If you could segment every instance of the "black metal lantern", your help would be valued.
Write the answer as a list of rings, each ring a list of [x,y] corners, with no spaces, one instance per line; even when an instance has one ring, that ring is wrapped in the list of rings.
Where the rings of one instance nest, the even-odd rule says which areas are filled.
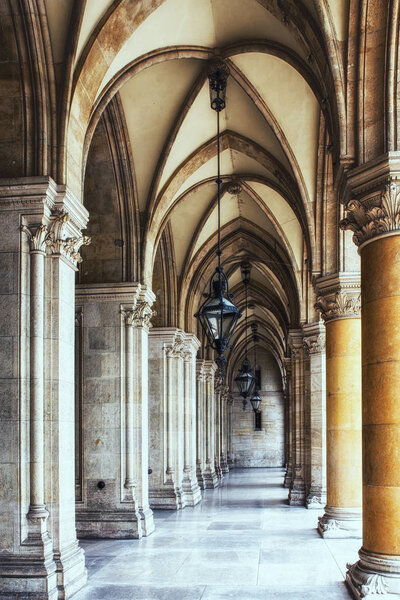
[[[260,407],[262,400],[262,399],[259,395],[258,391],[256,389],[250,399],[250,402],[252,406],[254,413],[256,413],[260,412]]]
[[[238,387],[239,393],[243,400],[243,410],[246,409],[247,400],[246,400],[250,393],[254,380],[254,376],[252,372],[250,363],[247,356],[247,288],[250,281],[250,275],[251,265],[247,262],[242,262],[241,265],[242,280],[245,287],[245,357],[235,381]]]
[[[260,407],[262,400],[257,389],[257,382],[255,377],[254,382],[254,390],[250,400],[254,413],[260,412]],[[254,371],[256,374],[256,344],[258,340],[257,331],[258,328],[256,323],[253,323],[251,327],[252,327],[254,346]]]
[[[205,333],[209,344],[218,354],[217,362],[222,379],[224,380],[226,360],[223,355],[228,347],[238,320],[241,315],[240,311],[232,302],[233,296],[229,292],[228,279],[221,265],[221,214],[220,210],[221,196],[220,154],[220,113],[225,107],[225,96],[229,70],[226,64],[219,59],[211,63],[208,72],[211,108],[217,112],[217,159],[218,169],[216,182],[217,186],[218,229],[217,254],[218,263],[215,272],[210,281],[208,293],[204,294],[205,300],[196,314]]]
[[[228,291],[228,283],[226,275],[220,267],[218,267],[210,282],[209,294],[205,294],[206,298],[195,316],[199,319],[211,347],[216,350],[219,356],[223,354],[227,348],[232,337],[238,318],[241,316],[238,308],[232,303],[232,296]]]

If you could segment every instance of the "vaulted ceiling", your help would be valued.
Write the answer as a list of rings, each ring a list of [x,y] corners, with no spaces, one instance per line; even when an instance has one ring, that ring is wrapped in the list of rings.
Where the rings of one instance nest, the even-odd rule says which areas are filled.
[[[199,333],[194,315],[215,265],[217,220],[216,209],[216,114],[210,107],[207,71],[208,59],[218,56],[225,60],[230,70],[225,111],[221,114],[222,222],[223,264],[239,306],[243,308],[244,296],[240,273],[240,261],[247,260],[253,265],[249,295],[251,319],[260,323],[260,335],[280,359],[286,354],[287,331],[308,318],[311,275],[320,273],[328,259],[323,252],[325,185],[321,173],[327,173],[333,157],[344,150],[338,124],[342,116],[344,41],[347,37],[349,0],[159,0],[152,2],[113,2],[109,0],[88,0],[81,16],[76,46],[74,79],[78,82],[97,43],[106,62],[94,90],[86,142],[88,151],[95,128],[116,98],[128,145],[133,191],[126,210],[140,215],[136,233],[129,243],[140,245],[140,277],[150,285],[163,238],[168,234],[169,254],[168,275],[176,292],[175,324]],[[54,55],[61,58],[73,2],[45,0]],[[237,349],[244,341],[244,326],[237,333]]]

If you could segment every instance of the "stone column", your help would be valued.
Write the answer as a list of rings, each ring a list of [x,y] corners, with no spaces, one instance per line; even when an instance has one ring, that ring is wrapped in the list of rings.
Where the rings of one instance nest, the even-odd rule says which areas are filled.
[[[289,342],[291,350],[292,360],[292,447],[292,477],[289,489],[289,505],[304,505],[306,497],[304,475],[304,465],[305,461],[304,450],[305,436],[304,419],[304,380],[303,376],[304,360],[303,335],[300,330],[291,330],[289,334]]]
[[[200,502],[201,498],[201,494],[196,475],[196,402],[196,356],[200,343],[196,337],[192,334],[185,334],[184,368],[184,448],[183,489],[185,497],[185,503],[189,506],[194,506]]]
[[[0,267],[2,274],[0,285],[2,316],[0,328],[1,366],[0,392],[1,396],[0,436],[1,442],[0,463],[0,595],[9,598],[55,599],[72,595],[87,582],[84,555],[77,542],[75,528],[74,427],[74,297],[75,277],[81,244],[90,241],[80,234],[88,219],[87,212],[71,193],[46,176],[3,181],[0,185],[0,208],[3,232],[0,242]]]
[[[226,474],[229,473],[229,468],[227,460],[228,449],[227,442],[227,403],[229,392],[229,387],[224,385],[221,395],[220,403],[221,419],[221,455],[220,462],[221,466],[222,474]]]
[[[204,360],[205,386],[205,420],[206,424],[205,431],[205,454],[206,462],[204,472],[205,488],[215,488],[219,486],[218,478],[215,471],[215,398],[214,383],[217,367],[214,361],[208,360]]]
[[[194,375],[195,377],[195,357],[199,344],[197,337],[175,328],[155,328],[150,331],[149,363],[150,369],[150,427],[149,462],[152,472],[150,479],[150,505],[155,508],[181,509],[188,504],[194,505],[201,499],[193,467],[195,463],[194,449],[196,428]]]
[[[147,364],[148,360],[147,343],[149,322],[152,312],[150,307],[155,297],[147,287],[137,283],[116,283],[112,284],[86,284],[77,286],[76,300],[82,311],[83,339],[82,375],[83,383],[82,461],[83,465],[82,501],[77,503],[77,528],[81,537],[121,538],[140,538],[151,533],[154,529],[153,517],[148,502],[148,423]]]
[[[351,176],[354,199],[347,204],[348,218],[342,223],[342,227],[352,229],[355,233],[353,239],[358,246],[361,257],[362,343],[363,459],[363,539],[358,562],[348,566],[346,580],[355,598],[371,598],[377,595],[390,599],[400,598],[400,465],[399,460],[400,438],[399,385],[400,351],[399,317],[400,313],[400,191],[399,170],[392,172],[397,163],[392,167],[390,160],[386,157],[382,162],[356,172]]]
[[[215,471],[217,476],[220,481],[223,477],[220,460],[221,458],[221,430],[222,426],[221,421],[221,400],[223,389],[222,380],[218,377],[215,381],[214,385],[215,395],[215,421],[214,419],[215,427],[215,436],[214,440],[215,448]]]
[[[285,389],[286,426],[286,441],[287,439],[286,448],[286,470],[284,480],[284,488],[290,488],[293,476],[293,403],[292,380],[292,369],[291,358],[285,358],[284,361],[286,374]]]
[[[149,477],[148,473],[149,465],[148,461],[149,457],[148,451],[149,443],[149,398],[148,393],[149,371],[148,367],[149,359],[149,331],[153,314],[151,307],[155,299],[154,293],[145,286],[141,286],[132,316],[133,324],[133,406],[134,428],[134,473],[136,473],[136,501],[141,524],[142,534],[146,536],[150,535],[155,529],[153,514],[149,504]]]
[[[326,410],[325,333],[322,322],[308,324],[303,326],[305,349],[309,356],[309,438],[308,467],[309,476],[306,482],[306,505],[309,509],[313,508],[322,509],[326,503]]]
[[[227,400],[227,458],[228,468],[230,469],[234,468],[234,457],[232,447],[232,422],[233,400],[233,396],[229,393]]]
[[[201,490],[205,488],[204,478],[205,460],[204,450],[205,426],[204,394],[204,359],[200,359],[196,361],[196,407],[197,411],[196,432],[196,447],[197,451],[196,466],[196,472],[198,484]]]
[[[320,310],[326,325],[326,380],[327,442],[327,502],[324,515],[319,518],[318,532],[324,537],[352,537],[360,535],[361,519],[361,342],[361,330],[358,281],[354,275],[341,274],[318,279],[317,288],[320,294],[316,306]]]

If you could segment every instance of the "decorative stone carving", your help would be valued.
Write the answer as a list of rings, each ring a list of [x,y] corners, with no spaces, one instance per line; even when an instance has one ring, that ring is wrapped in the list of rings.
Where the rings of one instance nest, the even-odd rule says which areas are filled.
[[[28,237],[31,252],[41,252],[45,253],[46,245],[46,239],[48,235],[48,229],[46,225],[40,224],[34,231],[29,227],[25,225],[21,225],[21,229]]]
[[[65,258],[75,266],[83,260],[79,252],[80,247],[83,245],[89,245],[91,241],[90,237],[86,236],[63,238],[64,234],[64,227],[69,219],[69,215],[63,211],[55,213],[55,217],[50,226],[48,234],[45,241],[47,248],[49,254],[57,254]]]
[[[309,354],[317,354],[325,351],[325,340],[324,336],[317,335],[315,336],[305,337],[303,345],[306,350]]]
[[[400,231],[400,182],[395,180],[384,186],[384,189],[362,201],[355,199],[350,200],[346,206],[347,217],[341,221],[340,226],[342,230],[350,230],[354,232],[353,239],[354,243],[358,246],[375,237],[395,231]]]
[[[168,358],[184,358],[185,356],[185,345],[183,341],[176,341],[170,346],[165,347],[165,351]]]
[[[242,190],[240,183],[236,182],[232,182],[228,184],[227,188],[227,192],[232,195],[239,195]]]
[[[146,301],[138,301],[134,309],[133,314],[133,322],[136,327],[144,327],[148,328],[152,327],[151,320],[152,317],[156,316],[156,311],[153,311],[150,306]]]
[[[394,578],[386,578],[384,574],[376,573],[370,573],[366,572],[360,568],[360,561],[353,564],[347,563],[346,566],[348,570],[346,574],[346,580],[349,585],[356,595],[356,597],[367,600],[375,596],[380,595],[387,597],[393,592],[397,595],[397,589],[391,590],[389,582]]]
[[[361,304],[361,294],[354,295],[350,295],[339,290],[335,295],[334,300],[321,296],[318,297],[315,305],[315,309],[321,312],[322,319],[326,322],[337,318],[354,317],[360,316]]]

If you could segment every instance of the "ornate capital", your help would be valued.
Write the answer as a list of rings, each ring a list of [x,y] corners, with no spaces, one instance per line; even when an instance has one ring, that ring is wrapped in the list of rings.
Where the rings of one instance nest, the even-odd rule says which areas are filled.
[[[303,342],[304,347],[309,354],[317,354],[325,351],[325,337],[322,335],[317,335],[304,338],[304,344]]]
[[[360,294],[354,295],[350,295],[345,292],[339,291],[335,294],[334,299],[321,296],[317,298],[317,301],[315,305],[316,310],[320,311],[322,318],[325,322],[335,319],[342,318],[352,318],[360,316],[361,304],[361,298]]]
[[[81,235],[76,237],[65,237],[65,225],[69,220],[69,216],[65,211],[55,212],[55,216],[50,226],[48,234],[45,241],[48,254],[58,255],[64,258],[75,267],[79,263],[83,261],[79,251],[82,245],[89,245],[91,241],[90,237]]]
[[[156,315],[156,311],[153,311],[149,303],[143,300],[139,300],[136,305],[133,312],[133,323],[136,327],[140,327],[151,328],[151,318]]]
[[[184,358],[185,353],[185,349],[184,344],[182,341],[176,341],[170,346],[165,347],[166,356],[169,358]]]
[[[361,200],[353,199],[348,202],[345,208],[348,217],[341,221],[340,226],[342,230],[350,230],[354,232],[353,239],[354,243],[359,246],[375,237],[398,231],[400,232],[400,180],[394,179],[377,192]]]
[[[48,229],[46,225],[42,224],[34,228],[32,228],[25,225],[21,225],[21,229],[27,236],[29,241],[30,249],[31,253],[41,253],[45,254],[46,248],[46,239],[48,235]]]

